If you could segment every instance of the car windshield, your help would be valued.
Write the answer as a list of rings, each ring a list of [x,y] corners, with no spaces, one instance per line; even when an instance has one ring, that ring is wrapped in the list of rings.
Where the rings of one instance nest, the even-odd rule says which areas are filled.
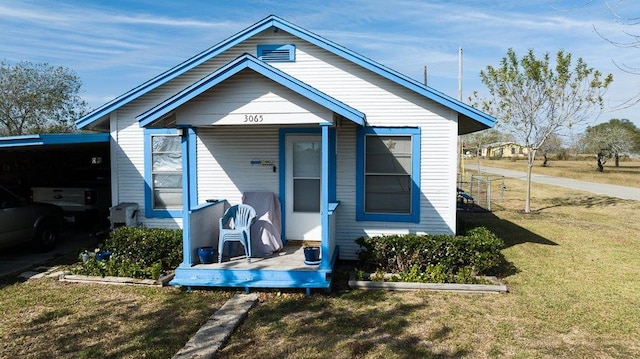
[[[11,192],[2,186],[0,186],[0,206],[4,208],[8,206],[12,207],[16,205],[19,201],[19,198]]]

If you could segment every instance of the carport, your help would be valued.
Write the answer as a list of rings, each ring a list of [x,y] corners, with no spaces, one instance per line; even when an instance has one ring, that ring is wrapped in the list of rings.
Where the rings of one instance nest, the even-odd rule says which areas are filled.
[[[29,198],[31,194],[29,190],[33,187],[103,187],[110,188],[111,177],[110,169],[109,133],[73,133],[71,134],[46,134],[0,137],[0,184],[22,197]]]

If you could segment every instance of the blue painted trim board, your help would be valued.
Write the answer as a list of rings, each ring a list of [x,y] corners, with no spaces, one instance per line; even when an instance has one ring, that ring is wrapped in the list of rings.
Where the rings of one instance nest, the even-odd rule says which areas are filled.
[[[487,127],[493,127],[495,118],[406,76],[388,68],[311,32],[290,23],[274,15],[270,15],[264,19],[180,64],[109,102],[76,121],[79,129],[85,128],[95,122],[106,118],[110,113],[213,58],[263,31],[279,29],[300,38],[336,55],[350,61],[395,83],[449,108]]]
[[[419,128],[394,128],[362,127],[357,129],[356,148],[356,221],[406,222],[420,223],[420,204],[421,152],[420,147],[421,133]],[[379,213],[365,213],[365,199],[365,140],[367,135],[387,135],[412,136],[412,182],[411,213],[407,214]]]
[[[173,128],[171,129],[144,129],[144,169],[145,217],[150,218],[183,218],[183,210],[153,210],[152,161],[151,137],[155,135],[178,135],[177,129]],[[184,128],[187,132],[186,136],[182,138],[182,159],[183,173],[182,177],[183,195],[183,206],[194,205],[197,201],[197,180],[196,176],[185,175],[185,170],[193,174],[197,173],[196,142],[196,131],[192,128]]]
[[[162,118],[199,95],[232,77],[245,69],[249,68],[271,80],[340,115],[360,125],[365,123],[365,115],[361,112],[302,82],[294,78],[272,66],[257,59],[250,55],[246,54],[239,57],[217,70],[142,114],[136,117],[140,126],[145,127],[157,120]]]
[[[109,143],[110,137],[110,133],[94,133],[90,134],[44,134],[30,135],[12,136],[0,137],[0,148],[9,147],[32,146],[55,145],[80,144],[101,143]]]

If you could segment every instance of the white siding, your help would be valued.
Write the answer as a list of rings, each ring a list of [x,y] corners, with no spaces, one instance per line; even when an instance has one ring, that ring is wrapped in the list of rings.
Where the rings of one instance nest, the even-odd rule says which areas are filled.
[[[232,204],[241,203],[242,193],[249,191],[269,191],[277,194],[279,193],[278,128],[274,126],[217,126],[212,128],[202,128],[197,131],[199,139],[197,144],[198,162],[198,200],[201,204],[207,199],[226,199]],[[274,165],[268,166],[253,164],[252,160],[269,161]]]
[[[359,236],[389,233],[453,233],[455,229],[455,199],[457,114],[450,110],[330,53],[283,32],[265,31],[119,110],[117,114],[116,138],[118,142],[116,165],[118,170],[117,201],[132,201],[144,205],[142,130],[135,121],[135,117],[187,86],[244,53],[256,54],[257,44],[296,44],[296,61],[269,64],[366,114],[367,124],[372,126],[421,127],[421,218],[419,224],[407,223],[355,222],[355,196],[356,126],[348,125],[338,128],[337,198],[342,202],[337,212],[337,236],[343,258],[355,258],[356,245],[352,241]],[[199,203],[209,198],[226,199],[233,203],[239,202],[243,191],[264,190],[278,193],[278,126],[209,126],[226,118],[232,120],[229,114],[276,113],[290,121],[294,118],[309,120],[332,120],[328,112],[300,96],[254,74],[244,72],[200,96],[177,112],[177,121],[206,126],[198,128],[198,187]],[[180,220],[143,220],[149,225],[180,224]],[[252,159],[273,161],[277,171],[271,167],[251,165]]]
[[[333,116],[331,111],[276,83],[251,70],[245,70],[197,97],[176,111],[176,119],[178,124],[188,124],[194,126],[227,125],[251,125],[258,120],[262,125],[273,124],[319,123],[332,122]],[[251,116],[248,121],[247,116]]]

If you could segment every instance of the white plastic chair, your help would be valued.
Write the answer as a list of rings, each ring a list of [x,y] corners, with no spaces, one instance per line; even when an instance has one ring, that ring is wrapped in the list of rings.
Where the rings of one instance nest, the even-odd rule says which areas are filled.
[[[240,204],[229,207],[223,216],[219,221],[219,242],[218,246],[219,260],[220,264],[222,261],[222,255],[225,243],[231,241],[240,242],[243,246],[247,260],[250,264],[250,259],[252,255],[250,231],[250,227],[254,222],[256,218],[256,213],[253,207],[245,204]]]

